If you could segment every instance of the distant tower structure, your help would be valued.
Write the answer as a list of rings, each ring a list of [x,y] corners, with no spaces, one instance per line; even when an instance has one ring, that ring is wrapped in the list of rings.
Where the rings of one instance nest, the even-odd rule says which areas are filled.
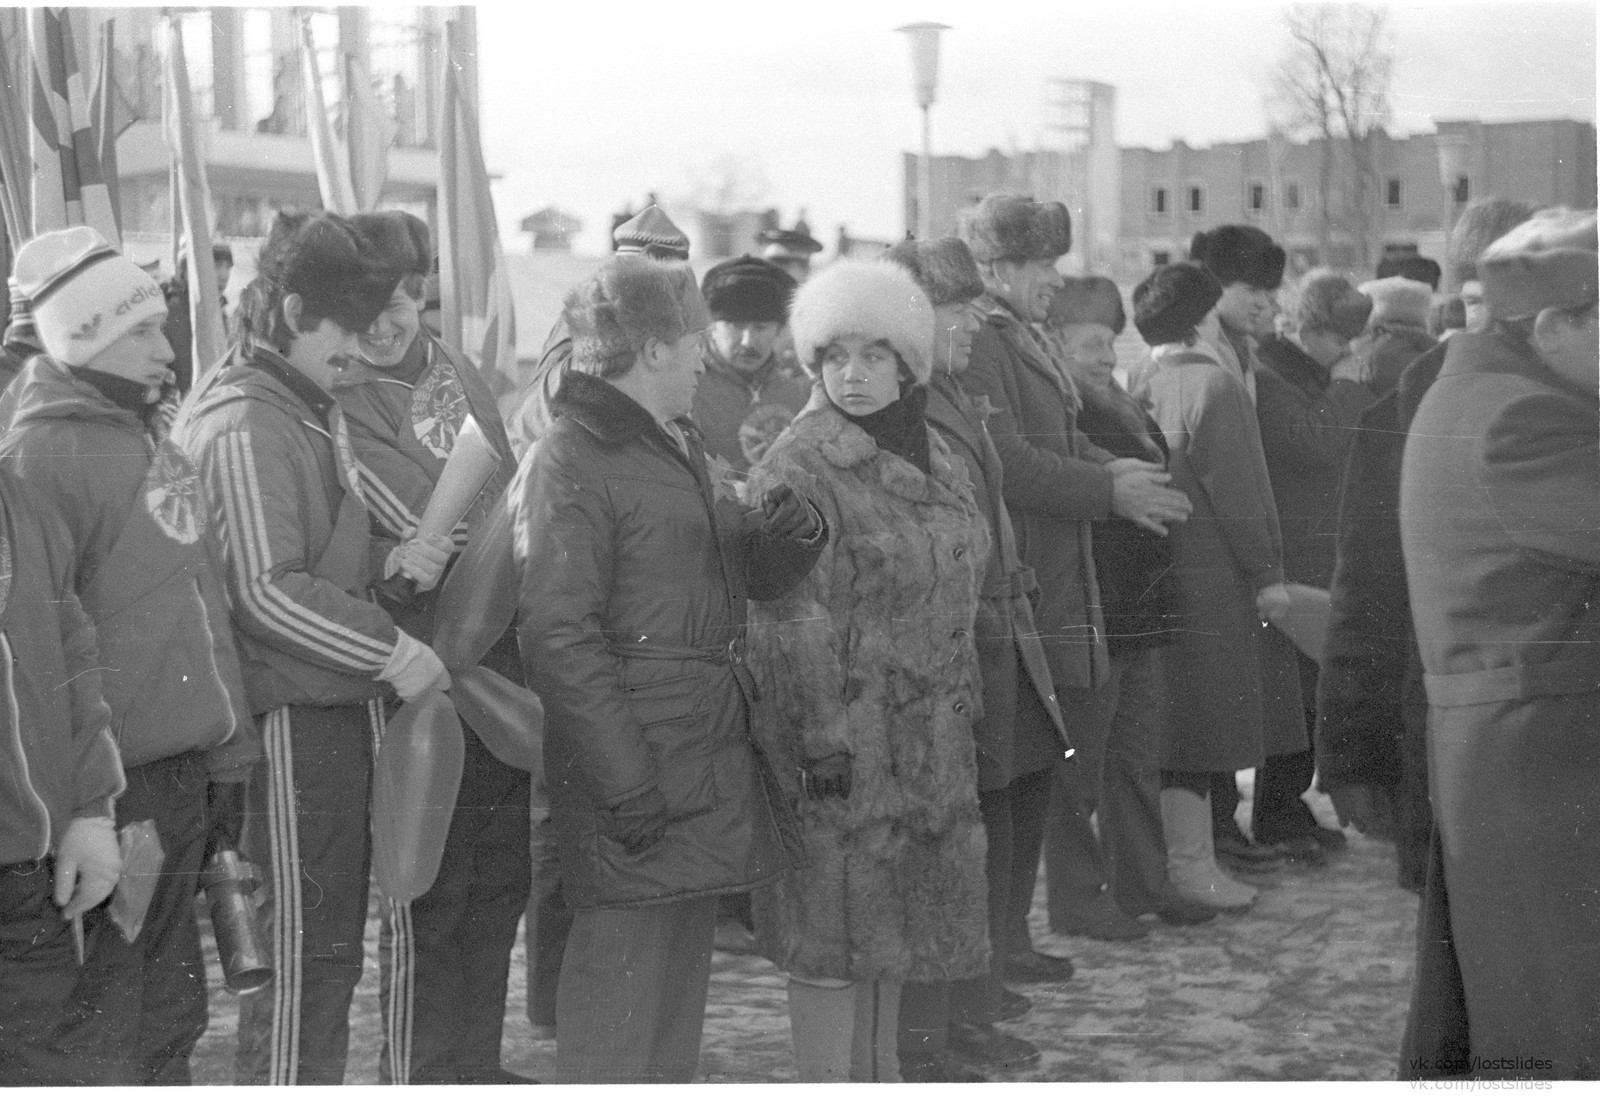
[[[1118,258],[1120,223],[1120,155],[1115,142],[1116,87],[1095,81],[1055,78],[1048,81],[1040,155],[1035,165],[1035,195],[1064,202],[1072,213],[1074,245],[1067,264],[1079,270],[1108,271]]]

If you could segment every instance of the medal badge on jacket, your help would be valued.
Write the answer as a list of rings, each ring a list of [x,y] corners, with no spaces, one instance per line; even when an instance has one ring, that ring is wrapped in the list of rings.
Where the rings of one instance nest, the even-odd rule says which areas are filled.
[[[192,544],[200,537],[197,513],[200,490],[198,474],[186,458],[169,443],[164,443],[157,449],[144,485],[144,497],[147,511],[166,535],[184,546]]]
[[[411,416],[416,437],[440,459],[447,459],[454,447],[457,431],[470,412],[466,396],[453,371],[444,364],[437,364],[429,370],[413,391]]]

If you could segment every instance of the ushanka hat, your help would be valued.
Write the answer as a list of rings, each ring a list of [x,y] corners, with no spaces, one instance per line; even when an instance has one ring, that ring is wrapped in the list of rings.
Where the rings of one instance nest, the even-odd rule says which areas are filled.
[[[1439,264],[1430,258],[1417,254],[1385,256],[1378,264],[1375,273],[1377,280],[1395,276],[1427,284],[1431,290],[1437,291],[1442,275],[1442,270]]]
[[[1045,323],[1051,326],[1061,326],[1071,324],[1101,324],[1119,336],[1125,328],[1126,318],[1119,288],[1112,280],[1103,276],[1087,276],[1080,278],[1067,278],[1064,283],[1053,295]]]
[[[1361,284],[1359,291],[1372,299],[1373,305],[1369,322],[1369,326],[1392,325],[1425,328],[1432,301],[1432,292],[1428,284],[1397,276],[1374,280]]]
[[[663,262],[639,254],[614,256],[587,279],[568,292],[562,313],[573,339],[573,368],[605,378],[627,372],[648,339],[674,342],[707,326],[708,316],[691,271],[685,265]]]
[[[1347,277],[1329,268],[1318,268],[1304,275],[1296,287],[1287,313],[1293,322],[1303,330],[1330,332],[1346,340],[1353,340],[1364,331],[1374,307],[1373,299],[1355,287]]]
[[[954,236],[932,241],[903,241],[889,248],[881,257],[905,268],[928,296],[932,307],[973,300],[985,291],[977,266],[966,243]]]
[[[1132,294],[1135,327],[1151,347],[1186,340],[1221,298],[1222,285],[1209,271],[1195,263],[1175,263],[1158,268],[1137,285]]]
[[[429,230],[425,222],[408,212],[390,211],[355,214],[349,218],[350,226],[361,240],[363,260],[377,272],[387,272],[395,284],[405,276],[417,275],[425,280],[433,263],[433,252]]]
[[[1208,270],[1223,287],[1242,282],[1257,289],[1274,290],[1279,288],[1286,263],[1286,253],[1267,233],[1253,226],[1239,225],[1223,225],[1212,230],[1196,233],[1189,246],[1189,259]]]
[[[657,204],[649,204],[645,209],[613,230],[612,236],[616,254],[645,254],[657,259],[687,261],[689,257],[690,242],[686,236]]]
[[[706,306],[715,319],[738,323],[785,323],[789,320],[791,298],[797,285],[795,278],[774,263],[747,254],[718,264],[706,272],[700,285]]]
[[[1064,204],[1057,202],[1039,202],[1018,194],[1002,193],[987,196],[974,206],[962,210],[959,217],[959,235],[968,245],[975,260],[980,263],[1007,261],[1020,263],[1041,259],[1055,260],[1070,251],[1072,238],[1070,214]]]
[[[363,239],[349,219],[336,214],[280,211],[258,258],[255,291],[242,304],[254,335],[267,336],[279,328],[276,317],[256,315],[268,311],[276,314],[283,299],[290,294],[299,295],[308,316],[330,319],[347,331],[358,333],[368,329],[387,305],[397,280],[392,270],[373,266],[363,258]]]
[[[797,356],[803,366],[815,375],[820,354],[834,340],[849,336],[883,341],[901,357],[917,383],[925,384],[931,376],[935,319],[927,296],[905,266],[880,259],[840,259],[805,283],[797,292],[789,321]]]
[[[1532,216],[1534,210],[1525,204],[1498,197],[1487,197],[1470,203],[1463,211],[1451,232],[1449,260],[1453,276],[1458,283],[1478,279],[1477,265],[1480,257],[1489,246]]]
[[[98,232],[83,225],[41,234],[24,244],[17,252],[13,272],[17,290],[31,302],[35,329],[45,352],[67,366],[83,366],[127,332],[145,320],[166,314],[165,294],[151,276],[112,247]]]
[[[1600,272],[1595,212],[1555,208],[1543,210],[1488,247],[1479,259],[1478,269],[1490,315],[1497,319],[1514,320],[1533,317],[1545,308],[1572,309],[1596,303]]]

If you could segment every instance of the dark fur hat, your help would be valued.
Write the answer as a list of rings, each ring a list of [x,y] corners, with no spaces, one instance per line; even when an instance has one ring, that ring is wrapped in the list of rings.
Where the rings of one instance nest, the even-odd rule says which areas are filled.
[[[798,283],[792,276],[774,263],[747,254],[718,264],[706,272],[701,283],[701,293],[713,318],[737,323],[788,323],[790,303]]]
[[[649,338],[672,342],[706,327],[709,318],[691,272],[684,264],[659,261],[635,254],[616,255],[586,280],[567,292],[563,315],[573,339],[573,368],[605,378],[626,374]]]
[[[1521,203],[1498,197],[1487,197],[1469,204],[1463,211],[1450,235],[1449,263],[1456,283],[1478,279],[1477,262],[1488,246],[1531,217],[1534,209]]]
[[[348,220],[362,242],[362,259],[377,271],[385,272],[396,282],[408,275],[427,277],[434,258],[429,231],[425,222],[410,213],[392,210],[352,215]]]
[[[259,286],[240,305],[247,305],[249,330],[284,349],[292,335],[279,324],[279,306],[286,295],[297,294],[303,302],[305,322],[328,317],[350,332],[364,332],[386,307],[396,281],[392,273],[374,267],[363,258],[363,240],[349,219],[335,214],[280,211],[257,260]]]
[[[1038,259],[1054,260],[1070,251],[1072,238],[1070,213],[1061,202],[1039,202],[1018,194],[1001,193],[988,195],[975,205],[962,210],[959,217],[959,235],[968,245],[975,260],[981,264],[997,261],[1025,262]]]
[[[1189,246],[1189,261],[1203,265],[1223,287],[1241,282],[1262,290],[1277,290],[1281,284],[1287,254],[1269,235],[1256,227],[1243,225],[1223,225],[1212,230],[1195,234]]]
[[[1045,324],[1053,326],[1081,323],[1102,324],[1119,336],[1125,328],[1126,318],[1119,288],[1112,280],[1103,276],[1088,276],[1080,278],[1067,278],[1062,287],[1054,293]]]
[[[954,236],[932,241],[906,241],[896,244],[885,252],[884,257],[908,270],[928,296],[931,304],[936,307],[952,303],[969,301],[984,293],[984,287],[975,261],[966,243]]]
[[[1388,256],[1379,262],[1376,271],[1376,278],[1380,280],[1390,277],[1398,277],[1427,284],[1431,290],[1437,291],[1442,274],[1442,270],[1437,262],[1425,256],[1413,255]]]
[[[1295,289],[1286,312],[1294,323],[1304,330],[1331,332],[1347,340],[1354,339],[1364,331],[1374,307],[1373,299],[1356,288],[1346,276],[1324,266],[1309,272],[1302,277]]]
[[[1150,347],[1186,340],[1221,298],[1222,285],[1209,271],[1195,263],[1176,263],[1157,268],[1136,287],[1132,294],[1135,326]]]

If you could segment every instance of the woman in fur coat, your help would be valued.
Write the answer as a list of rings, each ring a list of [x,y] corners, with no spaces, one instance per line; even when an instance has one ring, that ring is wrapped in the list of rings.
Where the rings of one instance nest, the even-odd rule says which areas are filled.
[[[776,889],[757,896],[758,918],[771,958],[790,973],[789,1001],[798,1072],[803,1081],[897,1081],[896,1022],[900,982],[976,978],[988,969],[984,832],[979,818],[973,724],[979,704],[979,678],[972,632],[990,540],[967,470],[923,417],[932,356],[933,309],[911,276],[895,264],[842,261],[814,277],[797,292],[790,323],[801,360],[822,382],[807,406],[751,472],[749,489],[756,496],[783,482],[813,501],[826,518],[831,541],[809,577],[783,599],[751,603],[749,657],[768,708],[774,747],[792,760],[801,779],[799,814],[809,865]]]

